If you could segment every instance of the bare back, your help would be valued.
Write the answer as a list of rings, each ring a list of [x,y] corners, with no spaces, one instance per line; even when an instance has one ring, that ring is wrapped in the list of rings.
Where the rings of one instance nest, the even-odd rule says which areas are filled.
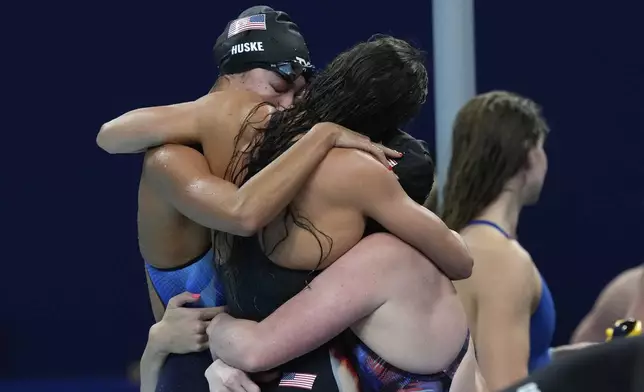
[[[491,390],[500,389],[517,380],[527,376],[530,353],[530,317],[537,308],[541,295],[541,285],[540,276],[530,256],[518,242],[505,236],[493,228],[486,226],[469,226],[461,232],[475,261],[473,274],[469,279],[460,281],[454,283],[465,309],[475,342],[478,362],[483,375]]]
[[[172,268],[182,265],[204,253],[211,244],[210,230],[194,222],[178,212],[161,194],[152,189],[147,171],[144,164],[139,187],[138,206],[138,234],[140,250],[145,260],[152,265],[159,268]],[[191,103],[191,120],[196,124],[189,124],[198,130],[195,142],[202,146],[206,161],[199,162],[200,154],[195,150],[195,164],[207,164],[212,174],[222,179],[235,150],[235,140],[249,114],[261,101],[255,94],[244,92],[215,92]],[[260,128],[267,119],[272,109],[268,106],[261,106],[248,122]],[[164,160],[163,149],[175,146],[164,146],[146,152],[146,160],[151,159]],[[247,128],[240,139],[238,146],[244,147],[254,135],[252,127]]]
[[[451,281],[419,252],[392,235],[378,234],[361,241],[367,215],[348,195],[355,194],[354,190],[371,186],[359,175],[354,175],[361,165],[371,165],[373,158],[357,151],[335,149],[330,152],[292,203],[292,210],[307,221],[316,235],[297,225],[290,219],[285,220],[289,235],[269,256],[274,263],[287,268],[309,270],[326,268],[339,259],[338,272],[348,265],[347,274],[356,275],[356,280],[369,278],[372,269],[387,277],[378,283],[378,290],[385,298],[384,303],[351,328],[361,340],[385,360],[397,367],[420,374],[429,374],[444,370],[456,358],[464,343],[467,333],[466,317]],[[285,236],[284,214],[265,228],[263,239],[266,249],[270,249]],[[392,176],[384,167],[379,167],[376,175]],[[359,263],[365,263],[365,268],[352,271]],[[469,352],[467,358],[474,358]],[[324,261],[319,264],[322,254]]]
[[[541,293],[541,281],[529,255],[521,245],[516,240],[509,240],[489,227],[484,226],[480,227],[473,226],[463,230],[462,235],[475,260],[475,268],[471,278],[466,280],[455,282],[455,286],[464,305],[467,313],[471,318],[470,323],[476,324],[476,316],[479,310],[477,298],[478,294],[486,290],[488,286],[497,284],[503,285],[505,280],[518,278],[516,276],[498,274],[496,268],[495,261],[506,254],[514,257],[515,261],[523,265],[516,270],[524,288],[522,294],[523,300],[529,303],[530,315],[538,304]],[[495,280],[489,280],[492,276]]]

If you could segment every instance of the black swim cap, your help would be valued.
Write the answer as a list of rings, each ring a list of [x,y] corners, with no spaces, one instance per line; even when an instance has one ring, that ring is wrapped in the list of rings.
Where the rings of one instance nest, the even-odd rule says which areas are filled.
[[[254,68],[274,69],[278,64],[289,62],[299,65],[307,69],[312,68],[308,49],[298,27],[287,14],[281,11],[276,11],[267,6],[254,6],[241,13],[238,18],[228,23],[224,31],[217,40],[213,49],[214,57],[222,75],[246,72]]]
[[[422,205],[428,196],[434,184],[434,174],[435,166],[427,144],[424,140],[417,139],[406,133],[400,130],[394,130],[386,135],[382,142],[385,146],[404,153],[404,155],[393,169],[394,173],[399,177],[399,182],[409,197],[418,203]]]
[[[385,146],[404,153],[403,157],[396,161],[399,163],[393,167],[393,171],[399,178],[399,183],[410,198],[422,205],[428,196],[432,188],[434,180],[434,163],[430,153],[426,142],[415,138],[401,130],[395,129],[387,133],[381,142]],[[368,218],[364,232],[364,236],[378,232],[386,232],[388,231],[377,222]]]

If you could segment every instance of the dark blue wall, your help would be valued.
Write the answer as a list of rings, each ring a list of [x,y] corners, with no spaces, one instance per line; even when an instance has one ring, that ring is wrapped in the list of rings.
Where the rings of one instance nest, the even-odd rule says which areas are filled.
[[[16,122],[3,131],[11,143],[5,145],[3,211],[12,233],[5,237],[7,253],[0,291],[6,306],[0,317],[0,372],[12,377],[67,376],[86,374],[124,374],[127,362],[140,356],[151,317],[135,231],[136,195],[140,156],[107,156],[93,142],[101,123],[134,108],[189,100],[207,92],[216,75],[209,50],[226,23],[252,2],[179,3],[101,2],[23,10],[24,24],[8,36],[15,44],[15,70],[9,76],[14,103],[10,108]],[[608,3],[552,2],[480,1],[476,8],[478,91],[503,88],[525,94],[542,103],[553,130],[547,144],[551,167],[541,205],[526,212],[519,234],[552,287],[558,307],[557,343],[565,342],[573,328],[610,277],[644,259],[642,252],[644,205],[644,120],[644,57],[641,22],[642,6]],[[431,1],[407,1],[379,4],[362,0],[337,2],[276,0],[271,5],[288,11],[301,26],[317,64],[321,66],[346,47],[379,31],[415,41],[431,54]],[[433,104],[431,100],[420,118],[411,127],[412,133],[433,143]]]

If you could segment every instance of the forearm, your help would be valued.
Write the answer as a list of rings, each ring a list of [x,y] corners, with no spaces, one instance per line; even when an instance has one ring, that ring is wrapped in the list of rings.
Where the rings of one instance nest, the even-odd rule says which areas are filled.
[[[159,374],[167,356],[165,352],[161,351],[151,339],[149,339],[140,362],[140,366],[141,392],[155,392]]]
[[[405,227],[399,227],[404,231],[409,243],[415,247],[436,265],[446,276],[452,280],[459,280],[468,278],[471,274],[473,266],[473,259],[467,247],[461,237],[452,231],[435,215],[431,212],[419,206],[419,212],[413,214],[409,214],[409,219],[401,220],[401,222],[407,221]]]
[[[323,160],[334,144],[334,134],[324,129],[314,127],[283,154],[254,176],[238,190],[233,207],[235,214],[242,221],[248,222],[248,226],[256,230],[267,225],[281,211],[289,204],[313,172]]]
[[[309,289],[300,292],[259,323],[235,318],[223,313],[217,315],[208,327],[209,343],[212,352],[223,361],[231,366],[244,371],[253,373],[272,369],[316,349],[380,307],[384,301],[379,273],[370,275],[368,279],[355,279],[367,268],[374,268],[373,254],[360,253],[364,255],[346,256],[348,260],[339,260],[312,281]],[[352,298],[350,302],[342,301],[347,298]]]
[[[254,353],[262,349],[255,342],[262,342],[256,334],[258,323],[247,320],[236,319],[226,314],[220,314],[213,319],[210,327],[209,340],[210,350],[214,360],[219,359],[230,366],[248,372],[257,372],[269,369],[259,368],[254,359]]]
[[[477,361],[481,370],[481,373],[491,391],[497,391],[502,389],[515,382],[528,376],[527,355],[524,361],[521,356],[517,356],[515,350],[505,350],[502,348],[501,352],[492,350],[492,351],[483,349],[477,351]],[[501,355],[508,353],[509,357],[501,357]],[[482,351],[483,353],[479,354]]]
[[[606,338],[606,328],[611,327],[611,322],[606,322],[604,326],[597,320],[597,316],[592,312],[584,318],[573,334],[571,341],[571,343],[592,342],[604,342]]]
[[[644,267],[642,267],[640,273],[639,286],[636,290],[636,294],[632,302],[627,315],[628,316],[644,322]]]

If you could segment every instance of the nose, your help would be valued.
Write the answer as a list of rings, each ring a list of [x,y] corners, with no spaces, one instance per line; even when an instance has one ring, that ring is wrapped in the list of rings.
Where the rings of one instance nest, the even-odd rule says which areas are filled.
[[[293,91],[289,91],[288,93],[283,94],[281,98],[279,103],[281,107],[285,108],[289,108],[293,105],[294,97],[294,93]]]

